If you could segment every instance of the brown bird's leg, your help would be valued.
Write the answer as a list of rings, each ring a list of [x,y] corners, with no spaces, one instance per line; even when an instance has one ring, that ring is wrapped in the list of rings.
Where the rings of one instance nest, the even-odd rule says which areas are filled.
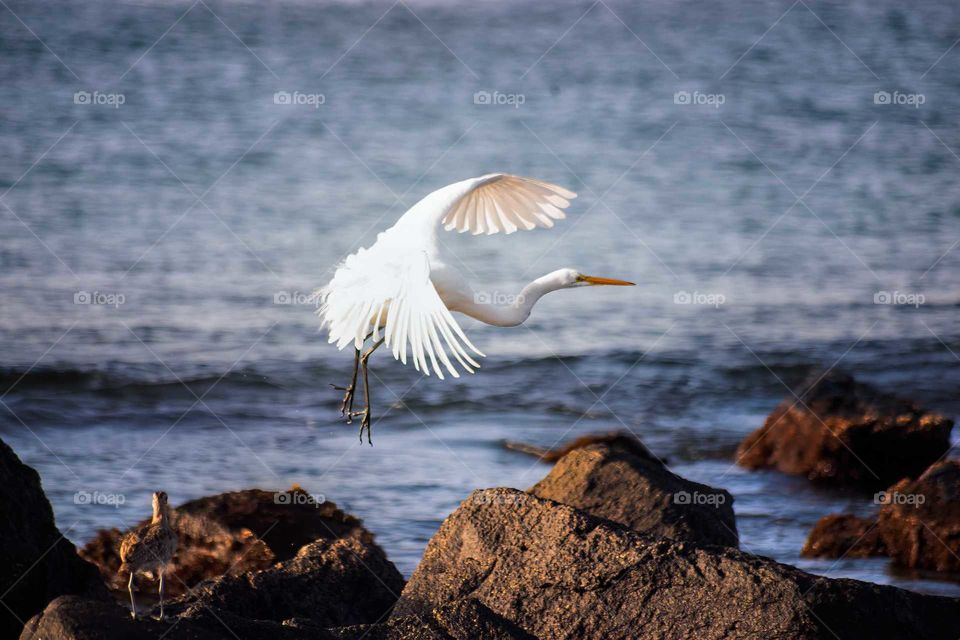
[[[130,595],[131,603],[131,615],[134,620],[137,618],[137,614],[134,593],[134,571],[130,570],[130,576],[128,582],[128,590]]]
[[[164,586],[164,571],[160,569],[159,574],[159,603],[160,605],[159,620],[162,621],[164,620],[164,595],[165,591]]]
[[[384,343],[385,338],[381,338],[372,345],[360,358],[360,364],[362,368],[363,375],[365,406],[365,410],[351,413],[354,416],[363,416],[361,423],[359,434],[361,442],[364,429],[366,429],[368,437],[368,443],[372,445],[371,432],[370,428],[371,420],[370,389],[368,375],[368,361],[370,356],[380,345]]]
[[[348,424],[352,423],[354,393],[356,385],[361,354],[360,350],[356,349],[351,381],[349,387],[342,387],[331,384],[334,389],[344,391],[344,396],[341,404],[340,411],[341,416],[345,417]],[[372,336],[372,332],[364,338],[364,342]]]

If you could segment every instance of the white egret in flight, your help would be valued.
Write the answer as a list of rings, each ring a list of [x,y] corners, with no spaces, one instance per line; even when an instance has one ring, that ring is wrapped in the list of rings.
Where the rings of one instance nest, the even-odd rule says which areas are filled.
[[[369,442],[371,413],[368,359],[382,343],[392,350],[393,356],[406,365],[408,353],[416,369],[428,375],[432,370],[443,380],[445,369],[452,377],[459,377],[457,365],[471,374],[479,365],[472,355],[485,356],[468,339],[451,313],[456,311],[490,325],[508,327],[523,324],[542,295],[560,289],[597,285],[632,285],[626,281],[585,275],[571,268],[559,269],[534,280],[522,289],[511,304],[495,304],[476,293],[461,273],[442,258],[437,236],[441,227],[447,231],[470,232],[475,235],[553,227],[576,194],[561,187],[531,178],[495,173],[458,182],[432,192],[407,211],[393,226],[379,234],[374,244],[347,257],[328,284],[316,292],[321,326],[329,328],[329,342],[342,349],[351,344],[356,352],[352,377],[348,387],[334,387],[345,392],[340,413],[350,422],[353,417],[362,416],[360,437],[366,428]],[[353,411],[354,391],[360,366],[363,374],[365,409]],[[364,352],[364,342],[373,339]]]

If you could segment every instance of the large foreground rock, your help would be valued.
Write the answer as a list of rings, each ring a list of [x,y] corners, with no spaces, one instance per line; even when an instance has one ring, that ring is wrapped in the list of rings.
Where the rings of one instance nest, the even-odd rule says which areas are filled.
[[[639,532],[673,539],[738,547],[738,538],[733,509],[733,498],[728,492],[691,481],[674,474],[658,459],[637,442],[633,447],[627,448],[596,444],[573,449],[559,460],[549,474],[529,490],[534,495],[581,509],[591,514],[623,524]]]
[[[266,569],[278,562],[292,558],[301,547],[317,539],[331,540],[346,537],[357,537],[366,543],[372,543],[372,536],[357,518],[343,512],[331,501],[316,502],[310,494],[296,486],[285,492],[273,492],[256,489],[224,493],[190,501],[171,511],[171,522],[179,537],[178,549],[165,587],[169,597],[177,596],[203,581],[225,575],[240,575],[250,571]],[[127,576],[119,574],[119,545],[124,533],[115,528],[102,531],[81,550],[81,555],[99,567],[105,581],[120,595],[126,595]],[[150,581],[141,579],[137,584],[138,590],[147,598],[153,598],[157,586]],[[148,524],[149,520],[143,520],[135,528]]]
[[[947,572],[960,572],[960,492],[960,461],[950,460],[934,464],[915,481],[904,480],[896,484],[883,494],[884,504],[879,513],[879,529],[888,553],[898,564],[908,567]]]
[[[882,392],[870,386],[856,382],[848,375],[831,373],[808,384],[797,398],[789,396],[769,415],[763,426],[745,439],[738,448],[736,460],[741,465],[751,469],[774,468],[786,473],[806,476],[811,480],[863,486],[872,489],[883,489],[905,477],[916,477],[948,450],[953,422],[945,417],[922,409],[910,402]]]
[[[392,614],[396,620],[411,615],[427,616],[431,610],[470,596],[498,615],[539,638],[699,638],[788,638],[792,640],[819,638],[956,638],[960,623],[960,600],[928,596],[856,581],[819,578],[794,568],[728,548],[681,543],[642,535],[616,524],[523,492],[507,489],[476,491],[446,520],[432,540]]]
[[[361,625],[329,630],[340,640],[538,640],[512,623],[499,616],[474,599],[466,598],[432,610],[429,617],[416,615],[395,618],[375,625]]]
[[[337,539],[320,539],[301,548],[295,557],[262,571],[249,572],[240,576],[224,576],[201,584],[190,594],[170,606],[170,611],[189,619],[206,614],[209,608],[248,618],[281,622],[290,619],[309,620],[312,625],[326,627],[376,623],[386,618],[404,586],[403,577],[375,543],[351,536]]]
[[[55,525],[52,509],[42,489],[39,476],[34,469],[22,463],[12,449],[0,439],[0,595],[4,606],[0,606],[0,638],[17,637],[24,622],[39,612],[54,598],[63,594],[86,594],[96,597],[108,598],[107,593],[95,567],[79,557],[73,544],[62,535]]]

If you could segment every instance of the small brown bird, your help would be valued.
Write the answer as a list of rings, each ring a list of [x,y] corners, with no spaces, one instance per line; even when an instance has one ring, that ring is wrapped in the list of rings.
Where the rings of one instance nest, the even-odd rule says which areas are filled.
[[[128,590],[131,600],[131,615],[136,620],[137,612],[133,589],[136,572],[150,571],[159,576],[160,620],[164,617],[163,603],[164,589],[164,573],[176,550],[178,542],[177,536],[171,527],[167,493],[161,491],[153,493],[152,505],[153,511],[151,524],[129,533],[121,540],[120,555],[122,563],[119,571],[129,570]]]

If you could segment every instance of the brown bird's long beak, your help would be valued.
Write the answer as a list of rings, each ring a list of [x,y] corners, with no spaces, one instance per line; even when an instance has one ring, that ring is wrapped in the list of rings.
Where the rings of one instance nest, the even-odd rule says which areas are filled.
[[[592,285],[602,285],[625,286],[635,286],[635,283],[617,279],[582,275],[581,277],[582,281],[586,282]]]

